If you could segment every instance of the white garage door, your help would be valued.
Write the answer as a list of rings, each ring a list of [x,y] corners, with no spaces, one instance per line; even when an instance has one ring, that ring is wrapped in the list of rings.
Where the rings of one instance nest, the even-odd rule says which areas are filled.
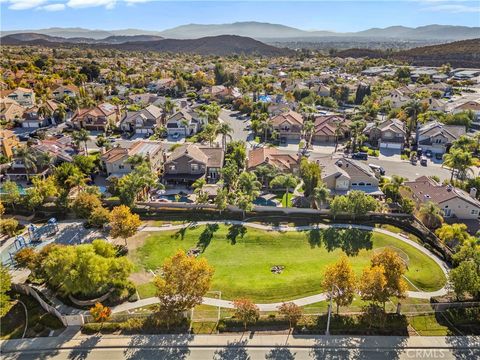
[[[380,144],[380,148],[391,149],[401,149],[401,143],[387,143],[381,142]]]

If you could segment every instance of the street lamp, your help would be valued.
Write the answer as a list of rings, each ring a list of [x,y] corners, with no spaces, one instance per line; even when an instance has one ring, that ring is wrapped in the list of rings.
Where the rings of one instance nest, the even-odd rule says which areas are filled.
[[[331,313],[333,297],[334,286],[338,291],[340,295],[342,292],[337,285],[333,284],[332,283],[332,288],[330,294],[330,301],[328,306],[328,310],[327,325],[325,334],[326,336],[330,335],[329,329],[330,325]]]

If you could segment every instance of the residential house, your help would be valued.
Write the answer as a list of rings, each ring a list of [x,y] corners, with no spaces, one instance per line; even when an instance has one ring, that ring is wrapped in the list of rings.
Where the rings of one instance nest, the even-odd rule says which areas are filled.
[[[348,158],[332,159],[334,158],[325,158],[315,161],[322,167],[322,180],[333,195],[343,195],[353,190],[359,190],[373,196],[382,196],[383,192],[379,188],[379,180],[373,170],[367,165],[359,161]]]
[[[203,123],[202,121],[196,112],[190,109],[183,109],[178,111],[169,117],[166,121],[167,136],[176,138],[192,136],[197,133],[200,129]]]
[[[422,204],[430,201],[439,206],[442,211],[445,218],[457,218],[461,220],[478,219],[480,212],[480,203],[475,197],[476,193],[476,189],[471,189],[471,195],[462,190],[449,185],[440,184],[426,176],[422,176],[413,181],[406,182],[403,184],[411,190],[411,196],[418,206]]]
[[[164,151],[161,143],[157,141],[138,140],[132,143],[127,147],[115,147],[105,152],[101,156],[101,160],[108,177],[114,177],[119,178],[129,173],[134,169],[134,165],[128,163],[127,160],[134,155],[139,155],[148,160],[151,170],[156,173],[161,173],[162,163],[164,155]]]
[[[201,95],[208,95],[209,99],[214,100],[220,102],[226,102],[234,100],[242,96],[241,92],[235,87],[227,87],[223,85],[215,85],[202,89]]]
[[[466,129],[465,126],[451,125],[446,125],[436,121],[435,121],[424,124],[419,130],[418,145],[424,150],[429,150],[436,154],[444,154],[452,143],[455,140],[466,133]]]
[[[474,100],[467,101],[453,108],[452,112],[455,114],[460,112],[467,111],[472,111],[475,115],[477,120],[480,120],[480,99],[476,101]]]
[[[60,101],[64,99],[67,96],[71,98],[78,96],[79,92],[79,91],[78,87],[72,84],[69,84],[65,85],[59,85],[53,89],[52,94],[55,99]]]
[[[388,119],[378,124],[372,123],[368,123],[364,130],[364,134],[369,138],[369,143],[374,146],[381,148],[398,149],[403,149],[405,142],[406,138],[405,123],[398,119]]]
[[[23,116],[25,108],[18,104],[16,101],[9,98],[2,98],[0,101],[0,121],[7,123],[12,123],[16,120],[20,120]]]
[[[39,106],[34,106],[25,110],[24,114],[23,114],[21,122],[21,126],[24,128],[39,128],[44,127],[49,125],[49,118],[39,114]]]
[[[14,132],[9,130],[0,130],[0,143],[1,155],[9,159],[13,157],[15,148],[20,144]]]
[[[73,143],[72,137],[68,136],[62,136],[64,137],[57,138],[53,137],[42,140],[37,140],[37,143],[31,146],[35,150],[39,153],[43,153],[48,155],[52,158],[52,162],[56,164],[64,162],[73,162],[73,156],[78,153],[76,147]]]
[[[302,115],[294,111],[290,110],[290,111],[274,116],[271,120],[273,130],[277,132],[281,143],[286,143],[290,141],[299,141],[302,137],[303,125],[304,121]]]
[[[389,102],[392,108],[399,108],[405,105],[410,101],[411,101],[411,98],[407,96],[404,92],[399,89],[393,89],[387,96],[383,97],[382,101],[387,102]]]
[[[154,129],[160,124],[162,114],[162,110],[154,105],[149,105],[149,106],[141,110],[133,112],[127,112],[120,124],[120,128],[124,131],[129,132],[134,132],[137,134],[143,134],[150,135],[154,133]]]
[[[75,112],[71,120],[73,124],[76,128],[83,128],[89,130],[100,130],[105,131],[109,128],[117,126],[119,122],[120,118],[120,110],[118,106],[113,105],[109,103],[103,103],[95,107],[79,109]]]
[[[224,152],[222,148],[218,147],[204,147],[194,144],[184,144],[173,151],[168,157],[164,165],[163,181],[168,184],[177,184],[190,185],[199,178],[205,178],[208,183],[216,183],[220,177],[220,169],[222,168],[224,159]]]
[[[300,160],[298,155],[294,154],[289,154],[281,153],[277,148],[271,147],[258,147],[260,148],[251,149],[248,154],[247,167],[247,171],[254,171],[258,166],[268,165],[273,167],[277,169],[283,173],[296,173],[299,168],[299,164]]]
[[[446,104],[445,102],[441,100],[436,98],[431,97],[429,98],[424,100],[421,102],[425,104],[428,106],[428,110],[433,111],[440,111],[444,112],[446,109]]]
[[[147,87],[148,91],[156,92],[162,95],[168,95],[174,93],[176,90],[176,80],[170,78],[166,78],[164,79],[160,79],[156,81],[149,83]]]
[[[349,137],[350,132],[349,127],[350,121],[345,119],[343,116],[335,115],[321,115],[315,117],[314,122],[314,132],[312,138],[312,143],[318,144],[321,143],[327,143],[331,144]]]
[[[32,107],[35,103],[35,94],[33,90],[27,88],[19,87],[14,90],[4,90],[0,92],[0,97],[7,97],[12,100],[16,101],[19,105],[27,107]]]
[[[164,100],[164,98],[159,96],[155,94],[147,93],[143,93],[145,94],[134,94],[128,95],[128,100],[132,103],[141,106],[146,106],[154,104],[158,104],[158,102]]]

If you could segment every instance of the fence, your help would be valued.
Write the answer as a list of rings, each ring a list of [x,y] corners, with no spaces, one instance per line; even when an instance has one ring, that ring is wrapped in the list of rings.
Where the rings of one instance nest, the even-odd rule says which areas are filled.
[[[64,326],[68,326],[67,320],[65,318],[58,310],[44,301],[37,292],[36,290],[29,286],[24,284],[12,284],[12,290],[31,296],[36,300],[44,310],[51,314],[55,316],[61,321]]]

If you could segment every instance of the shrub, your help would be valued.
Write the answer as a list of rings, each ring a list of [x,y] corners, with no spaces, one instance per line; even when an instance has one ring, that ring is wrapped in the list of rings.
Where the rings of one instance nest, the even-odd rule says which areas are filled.
[[[18,227],[18,222],[16,219],[12,218],[7,218],[2,220],[1,221],[0,226],[2,234],[8,235],[9,237],[14,236]]]

